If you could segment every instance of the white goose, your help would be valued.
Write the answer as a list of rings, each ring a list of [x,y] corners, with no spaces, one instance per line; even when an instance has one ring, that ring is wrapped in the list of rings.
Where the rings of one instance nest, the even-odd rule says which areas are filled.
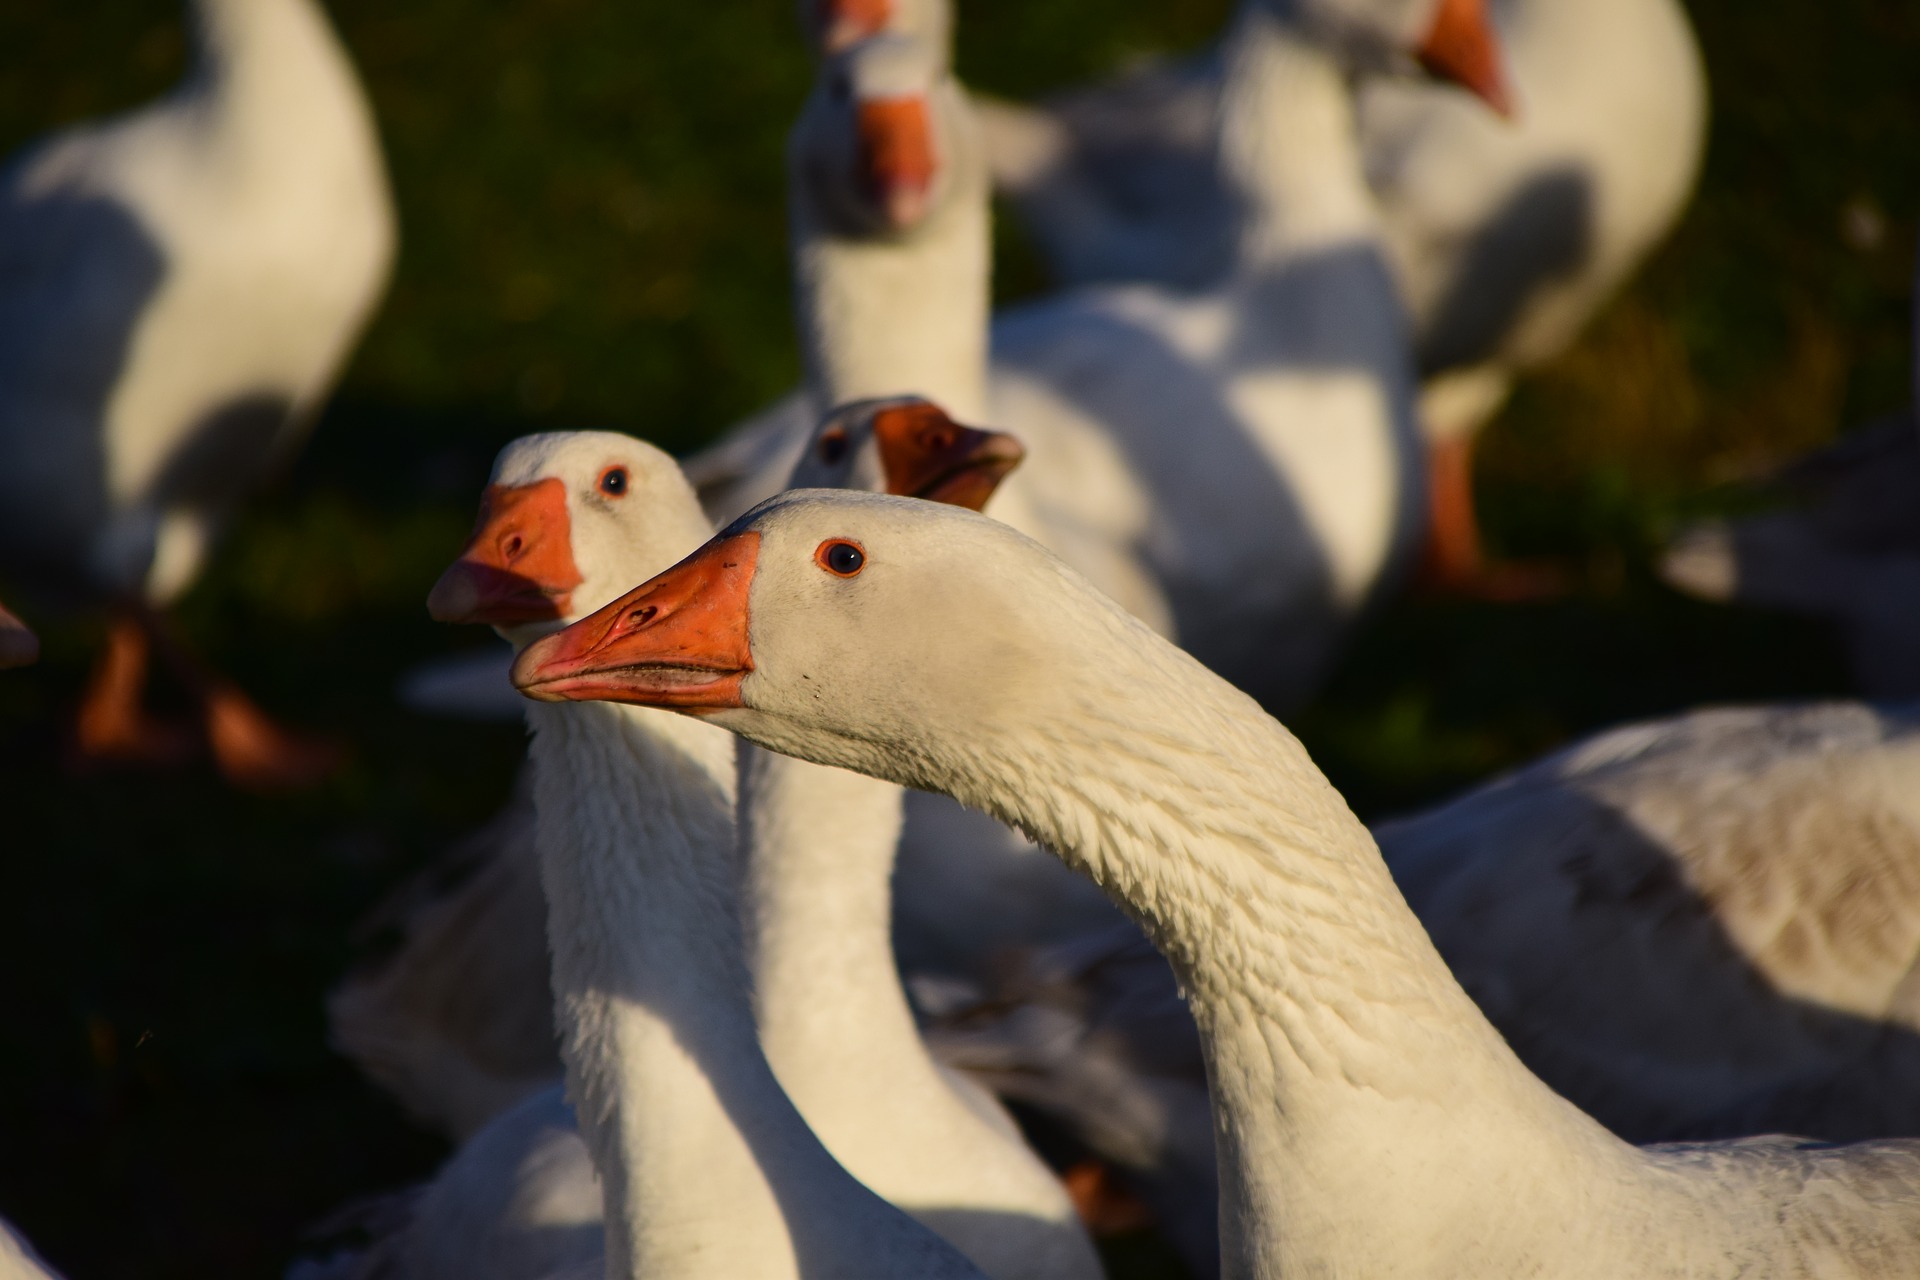
[[[1672,226],[1694,184],[1705,142],[1706,92],[1700,56],[1681,6],[1673,0],[1247,0],[1367,30],[1375,48],[1418,48],[1423,60],[1471,58],[1491,96],[1513,106],[1505,120],[1445,87],[1399,76],[1371,74],[1360,83],[1356,109],[1368,183],[1378,199],[1390,260],[1414,323],[1421,368],[1430,378],[1422,397],[1423,422],[1434,441],[1434,564],[1449,578],[1465,585],[1481,570],[1470,491],[1471,437],[1504,401],[1514,376],[1560,351]],[[1230,37],[1195,60],[1150,66],[1107,84],[1060,95],[1038,109],[982,100],[981,117],[996,182],[1008,192],[1065,280],[1140,279],[1199,286],[1229,269],[1236,213],[1216,171],[1215,149],[1233,51]],[[1483,7],[1498,31],[1501,56],[1475,51]]]
[[[66,595],[107,599],[118,608],[103,662],[81,706],[78,745],[95,758],[175,757],[184,744],[140,709],[149,652],[155,640],[203,703],[204,731],[222,771],[239,783],[267,786],[307,781],[330,765],[331,753],[280,732],[233,686],[207,674],[158,633],[151,611],[166,606],[195,580],[222,522],[265,473],[288,458],[315,417],[383,288],[395,248],[394,220],[373,123],[347,57],[313,0],[193,0],[196,65],[179,88],[157,104],[117,120],[66,130],[16,157],[0,178],[0,562]]]
[[[1046,543],[1150,624],[1176,635],[1206,662],[1273,704],[1297,703],[1321,677],[1352,617],[1407,560],[1417,536],[1422,495],[1408,342],[1360,165],[1347,86],[1325,40],[1256,9],[1244,12],[1235,55],[1248,65],[1231,83],[1251,98],[1228,113],[1224,166],[1249,209],[1238,271],[1217,290],[1192,298],[1149,288],[1081,290],[1007,313],[995,320],[990,372],[974,359],[987,300],[985,185],[964,104],[931,47],[883,60],[862,51],[914,49],[912,37],[887,34],[832,59],[791,149],[796,264],[809,369],[873,365],[902,385],[862,385],[861,395],[911,391],[936,378],[955,388],[985,375],[991,420],[1020,435],[1030,460],[1003,488],[992,513]],[[779,487],[798,452],[806,415],[792,403],[747,426],[688,468],[723,518]],[[918,113],[897,112],[885,154],[920,157],[922,197],[890,206],[919,217],[892,231],[874,194],[896,187],[856,165],[861,106],[918,100]],[[921,373],[867,345],[877,325],[900,350],[946,363]],[[917,61],[920,94],[903,90]]]
[[[542,701],[602,699],[675,708],[788,754],[950,794],[1024,828],[1123,902],[1174,965],[1202,1032],[1220,1141],[1222,1274],[1263,1280],[1301,1273],[1415,1276],[1906,1276],[1920,1263],[1920,1143],[1892,1141],[1837,1147],[1785,1139],[1638,1149],[1615,1138],[1529,1074],[1453,978],[1393,883],[1374,843],[1292,736],[1248,698],[1144,627],[1029,539],[978,515],[878,496],[812,491],[771,499],[679,565],[566,631],[529,646],[515,663],[515,684]]]
[[[757,1041],[741,927],[732,743],[718,729],[644,710],[604,707],[591,717],[539,708],[530,711],[541,873],[567,1082],[605,1204],[605,1235],[578,1229],[593,1180],[550,1122],[553,1100],[537,1096],[480,1133],[421,1197],[406,1231],[383,1247],[406,1275],[464,1277],[598,1273],[628,1276],[981,1275],[962,1255],[862,1186],[825,1150],[778,1083]],[[487,618],[518,644],[612,595],[618,583],[693,546],[710,526],[670,458],[625,436],[588,432],[522,438],[498,459],[473,544],[433,589],[431,611],[445,619]]]

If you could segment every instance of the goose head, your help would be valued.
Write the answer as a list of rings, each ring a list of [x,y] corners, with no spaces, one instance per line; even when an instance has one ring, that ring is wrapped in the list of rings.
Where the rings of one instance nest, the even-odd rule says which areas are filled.
[[[847,47],[822,60],[813,90],[789,139],[789,161],[797,181],[797,198],[815,219],[832,230],[848,236],[905,235],[921,225],[944,204],[956,181],[956,160],[961,156],[965,106],[936,45],[912,35],[885,32]]]
[[[790,489],[848,489],[895,494],[981,510],[998,485],[1024,457],[1024,447],[1010,434],[959,425],[935,403],[920,397],[904,396],[851,402],[829,413],[819,424],[791,474]]]
[[[498,454],[470,542],[434,585],[427,606],[436,621],[490,624],[516,647],[595,610],[627,589],[636,573],[657,572],[706,538],[712,529],[677,464],[663,450],[619,433],[584,431],[535,434],[511,442]]]
[[[2,605],[0,605],[0,669],[30,665],[37,660],[39,653],[39,643],[37,637],[25,624]]]
[[[1386,70],[1414,64],[1431,76],[1458,84],[1503,116],[1512,115],[1512,98],[1498,36],[1492,22],[1487,0],[1261,0],[1279,17],[1309,30],[1358,70]]]
[[[801,23],[817,55],[825,59],[867,38],[887,32],[914,35],[944,49],[949,44],[951,32],[951,9],[948,0],[799,0]]]
[[[1124,631],[1151,648],[1150,633],[1036,544],[1003,524],[961,509],[881,495],[795,490],[765,501],[684,561],[582,621],[527,648],[514,665],[512,681],[526,696],[545,701],[603,700],[666,708],[703,716],[773,750],[919,787],[956,791],[949,743],[1011,743],[1077,722],[1078,672],[1098,665]],[[1108,682],[1099,688],[1123,700],[1129,692]]]

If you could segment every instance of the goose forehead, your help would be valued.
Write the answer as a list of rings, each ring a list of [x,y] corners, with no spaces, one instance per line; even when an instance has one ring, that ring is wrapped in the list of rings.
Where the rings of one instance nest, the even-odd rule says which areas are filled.
[[[918,39],[901,35],[882,35],[863,41],[841,56],[840,66],[855,96],[863,99],[926,95],[942,77],[941,66],[930,47]]]
[[[543,433],[522,437],[508,444],[497,457],[491,482],[503,485],[529,484],[545,478],[558,478],[570,485],[590,483],[609,465],[626,465],[635,485],[656,482],[675,470],[671,457],[648,443],[620,433],[597,431]]]

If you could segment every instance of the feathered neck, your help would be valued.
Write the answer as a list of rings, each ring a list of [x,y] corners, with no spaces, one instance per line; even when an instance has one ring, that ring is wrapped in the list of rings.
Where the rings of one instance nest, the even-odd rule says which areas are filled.
[[[1240,267],[1257,265],[1309,249],[1377,236],[1378,217],[1365,177],[1349,86],[1338,62],[1264,4],[1243,3],[1224,47],[1224,82],[1218,106],[1218,159],[1222,179],[1241,207]]]
[[[193,0],[191,11],[196,60],[189,82],[204,92],[222,94],[281,95],[291,104],[323,84],[332,89],[355,83],[347,58],[321,10],[310,0]]]
[[[1465,1274],[1456,1266],[1498,1260],[1507,1244],[1488,1212],[1543,1223],[1608,1220],[1582,1162],[1630,1168],[1633,1152],[1532,1078],[1454,980],[1393,883],[1368,833],[1292,736],[1237,690],[1075,581],[1056,593],[1086,602],[1077,625],[1048,631],[1048,652],[1078,654],[1072,663],[1011,678],[1035,692],[1017,718],[960,751],[947,749],[907,783],[935,787],[1017,825],[1102,884],[1171,960],[1203,1035],[1214,1097],[1221,1174],[1223,1275],[1264,1277],[1303,1274]]]
[[[889,1271],[902,1255],[924,1260],[932,1274],[968,1275],[964,1261],[854,1181],[823,1149],[774,1078],[758,1043],[741,940],[733,824],[734,768],[731,737],[717,728],[667,713],[605,704],[531,707],[542,879],[548,901],[553,981],[570,1093],[606,1192],[607,1274],[612,1277],[738,1276],[767,1277]]]
[[[809,391],[819,412],[856,398],[912,393],[932,398],[961,421],[985,421],[990,275],[990,228],[986,167],[975,121],[959,87],[949,81],[937,90],[936,112],[951,122],[947,196],[917,229],[898,237],[838,233],[817,203],[797,163],[789,168],[790,235],[796,315]]]

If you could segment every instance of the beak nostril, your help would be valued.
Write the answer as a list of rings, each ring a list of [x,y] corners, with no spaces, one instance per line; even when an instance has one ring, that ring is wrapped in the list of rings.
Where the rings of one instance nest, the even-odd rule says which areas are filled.
[[[520,535],[516,534],[506,539],[501,546],[502,555],[510,561],[519,557],[523,550],[524,544]]]
[[[627,620],[628,628],[637,629],[648,624],[657,614],[657,606],[651,605],[645,605],[629,613]]]

